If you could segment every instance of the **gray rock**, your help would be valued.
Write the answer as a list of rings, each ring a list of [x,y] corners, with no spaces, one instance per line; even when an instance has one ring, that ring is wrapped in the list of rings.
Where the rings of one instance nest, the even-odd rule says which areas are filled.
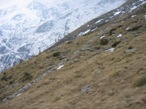
[[[5,102],[9,99],[5,98],[1,100],[3,101],[1,102]]]
[[[88,84],[90,85],[85,85],[81,90],[82,93],[87,93],[91,91],[93,86],[92,84]]]
[[[125,50],[125,53],[135,53],[136,51],[136,49],[134,47],[133,49],[129,49]]]
[[[28,83],[21,88],[17,91],[11,95],[8,96],[3,99],[2,98],[2,102],[6,102],[11,99],[16,97],[28,90],[32,85],[33,84],[34,84],[43,79],[50,73],[54,71],[56,69],[54,67],[50,66],[47,71],[43,72],[40,76],[33,80],[29,83]],[[16,86],[18,84],[17,82]]]
[[[128,31],[134,31],[138,30],[143,26],[141,25],[134,25],[125,29]]]
[[[86,51],[93,52],[93,49],[91,48],[82,48],[81,51]]]
[[[75,62],[79,62],[81,60],[77,59],[72,60]]]
[[[79,55],[80,51],[81,50],[77,50],[73,53],[73,57],[75,57]]]
[[[2,101],[5,102],[10,99],[17,97],[19,94],[24,93],[27,89],[28,91],[28,88],[32,86],[30,85],[32,84],[28,83],[26,85],[21,88],[13,94],[4,98]]]

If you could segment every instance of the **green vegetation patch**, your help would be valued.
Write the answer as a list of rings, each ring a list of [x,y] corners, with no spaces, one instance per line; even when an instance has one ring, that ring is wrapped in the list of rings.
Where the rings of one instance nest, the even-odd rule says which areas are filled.
[[[139,87],[145,85],[146,85],[146,75],[143,76],[136,81],[134,82],[133,87]]]
[[[29,73],[25,72],[22,78],[22,82],[24,82],[28,80],[30,80],[34,77]]]

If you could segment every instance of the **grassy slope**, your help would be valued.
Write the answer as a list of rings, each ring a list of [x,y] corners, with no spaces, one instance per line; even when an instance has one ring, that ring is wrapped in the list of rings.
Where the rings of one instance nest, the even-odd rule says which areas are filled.
[[[138,11],[134,13],[138,16],[131,18],[131,15],[125,15],[118,18],[114,21],[106,24],[101,27],[95,32],[75,39],[75,40],[61,45],[52,50],[49,50],[9,70],[0,75],[1,80],[4,77],[9,79],[0,82],[0,98],[2,98],[6,95],[13,93],[31,80],[22,81],[25,71],[32,75],[33,79],[48,69],[48,67],[56,65],[68,58],[63,68],[55,71],[48,76],[43,80],[34,85],[28,90],[20,96],[17,97],[5,103],[0,103],[0,109],[52,109],[101,109],[146,109],[146,89],[145,80],[146,72],[145,74],[146,58],[146,47],[145,49],[146,41],[146,20],[144,17],[145,13],[145,7],[143,7]],[[104,34],[109,41],[108,45],[100,45],[100,36]],[[104,51],[110,47],[117,41],[121,42],[115,47],[115,51],[112,53]],[[54,52],[64,52],[65,59],[61,59],[53,56]],[[141,28],[130,31],[124,30],[128,27],[138,27],[140,24]],[[85,93],[82,92],[82,90],[85,86],[89,86],[90,90]],[[121,33],[124,35],[120,38],[117,38],[116,36]],[[113,36],[108,34],[114,29]],[[16,87],[10,88],[10,86],[17,83]],[[142,81],[143,85],[139,85]],[[124,19],[123,24],[121,21]]]

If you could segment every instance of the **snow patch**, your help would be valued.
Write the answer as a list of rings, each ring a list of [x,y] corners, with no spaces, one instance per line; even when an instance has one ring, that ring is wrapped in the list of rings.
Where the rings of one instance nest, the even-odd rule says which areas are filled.
[[[144,15],[144,18],[146,18],[146,15]]]
[[[141,5],[145,4],[146,2],[146,1],[143,0]]]
[[[137,17],[136,16],[136,15],[132,15],[131,18]]]
[[[126,30],[128,31],[130,28],[131,27],[127,27]]]
[[[106,20],[107,23],[109,20]]]
[[[90,32],[91,30],[89,28],[88,30],[84,32],[80,32],[78,36],[81,36],[86,34]]]
[[[106,36],[101,36],[100,39],[104,38]]]
[[[83,31],[83,35],[84,35],[90,32],[90,29],[84,32]]]
[[[118,15],[122,12],[120,11],[118,11],[114,13],[114,16]]]
[[[124,35],[120,34],[116,37],[122,37]]]
[[[98,27],[95,28],[91,30],[92,32],[96,30]]]
[[[102,21],[104,19],[101,19],[97,21],[94,23],[96,24]]]
[[[107,52],[114,52],[115,48],[111,48],[107,50],[104,51]]]
[[[137,8],[137,6],[135,6],[131,8],[130,12]]]
[[[58,66],[57,70],[61,69],[61,68],[65,66],[63,65],[59,65],[61,66]]]
[[[22,93],[19,93],[16,97],[20,96]]]

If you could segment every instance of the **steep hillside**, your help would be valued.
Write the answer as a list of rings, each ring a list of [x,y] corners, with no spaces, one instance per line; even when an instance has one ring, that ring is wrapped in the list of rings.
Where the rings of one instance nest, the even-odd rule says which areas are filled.
[[[138,109],[146,109],[146,50],[145,46],[146,44],[146,2],[143,0],[130,0],[121,7],[95,19],[94,19],[81,27],[63,39],[54,46],[39,55],[8,70],[1,74],[0,75],[0,109],[70,109]],[[102,23],[100,19],[104,19]],[[124,12],[120,10],[122,8]],[[114,19],[109,19],[112,17]]]

